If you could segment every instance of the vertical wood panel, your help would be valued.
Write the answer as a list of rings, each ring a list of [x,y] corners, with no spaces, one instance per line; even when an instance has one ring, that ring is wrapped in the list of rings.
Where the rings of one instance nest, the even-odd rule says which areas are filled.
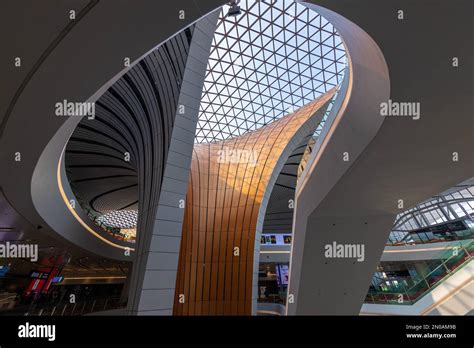
[[[255,244],[257,221],[262,200],[278,161],[297,132],[334,94],[334,89],[329,92],[291,114],[257,130],[239,137],[216,143],[195,145],[193,155],[181,244],[175,300],[174,315],[251,315],[253,268]],[[242,159],[243,151],[254,154],[255,162],[222,160],[219,150],[237,150],[242,152],[235,157]],[[183,305],[178,302],[178,294],[185,294],[186,301]],[[234,246],[239,248],[240,256],[234,256]]]

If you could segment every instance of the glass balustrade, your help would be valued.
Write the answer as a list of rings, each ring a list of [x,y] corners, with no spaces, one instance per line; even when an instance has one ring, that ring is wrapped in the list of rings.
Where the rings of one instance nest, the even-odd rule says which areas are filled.
[[[386,304],[394,304],[409,305],[413,304],[425,294],[441,283],[445,279],[463,266],[463,265],[471,260],[474,254],[474,241],[460,241],[452,245],[447,249],[440,253],[438,265],[432,268],[427,274],[423,274],[416,281],[412,278],[381,278],[381,283],[376,286],[372,285],[369,289],[365,302],[367,303]]]

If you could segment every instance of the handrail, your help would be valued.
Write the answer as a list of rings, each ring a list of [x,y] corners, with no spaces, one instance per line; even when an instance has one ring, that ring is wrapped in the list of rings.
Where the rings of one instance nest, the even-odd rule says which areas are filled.
[[[26,306],[16,306],[13,308],[4,312],[4,314],[14,314],[19,312],[26,313],[23,315],[36,316],[43,316],[47,315],[52,316],[65,316],[81,315],[115,309],[126,307],[126,303],[120,302],[120,298],[106,298],[100,298],[80,301],[73,303],[63,301],[56,303],[33,304]]]
[[[386,246],[400,246],[407,245],[422,244],[426,244],[444,242],[448,242],[465,240],[474,238],[474,228],[467,228],[467,229],[455,232],[465,232],[467,233],[470,232],[470,234],[466,236],[458,237],[457,239],[451,240],[440,238],[432,239],[425,241],[422,240],[418,241],[408,241],[404,240],[406,239],[412,235],[416,235],[417,233],[416,231],[412,232],[407,232],[407,234],[402,240],[394,242],[388,242],[387,241]],[[405,232],[407,231],[402,231]]]
[[[91,219],[94,224],[110,235],[114,238],[118,240],[127,241],[131,243],[135,243],[135,239],[127,239],[127,236],[121,232],[121,228],[113,227],[106,224],[97,219],[101,216],[95,212],[93,208],[89,205],[87,201],[82,198],[75,187],[75,185],[69,180],[69,184],[79,205],[83,210],[87,216]]]
[[[447,250],[440,255],[441,264],[436,267],[426,275],[422,275],[422,278],[407,289],[403,284],[399,284],[402,291],[374,291],[369,289],[365,302],[392,304],[413,304],[430,291],[441,283],[452,274],[463,266],[473,258],[474,252],[474,240],[467,244],[459,243],[459,245],[450,248],[451,252]],[[461,250],[461,253],[453,250]],[[437,275],[441,272],[441,278]],[[455,261],[452,266],[452,261]]]

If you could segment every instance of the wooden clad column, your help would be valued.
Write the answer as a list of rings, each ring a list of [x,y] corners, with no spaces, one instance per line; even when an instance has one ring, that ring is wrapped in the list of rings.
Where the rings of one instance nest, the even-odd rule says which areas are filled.
[[[181,242],[175,298],[174,315],[250,315],[252,304],[252,281],[257,222],[262,201],[277,163],[291,142],[298,144],[294,137],[300,128],[305,126],[324,106],[324,110],[336,90],[333,89],[314,101],[292,113],[257,130],[232,139],[210,144],[199,144],[194,146]]]

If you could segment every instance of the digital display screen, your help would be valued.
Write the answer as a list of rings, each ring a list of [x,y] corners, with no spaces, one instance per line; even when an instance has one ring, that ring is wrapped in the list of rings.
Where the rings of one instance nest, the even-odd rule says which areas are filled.
[[[278,265],[277,266],[277,280],[279,285],[288,285],[289,275],[289,269],[288,265],[284,264],[280,264]]]

